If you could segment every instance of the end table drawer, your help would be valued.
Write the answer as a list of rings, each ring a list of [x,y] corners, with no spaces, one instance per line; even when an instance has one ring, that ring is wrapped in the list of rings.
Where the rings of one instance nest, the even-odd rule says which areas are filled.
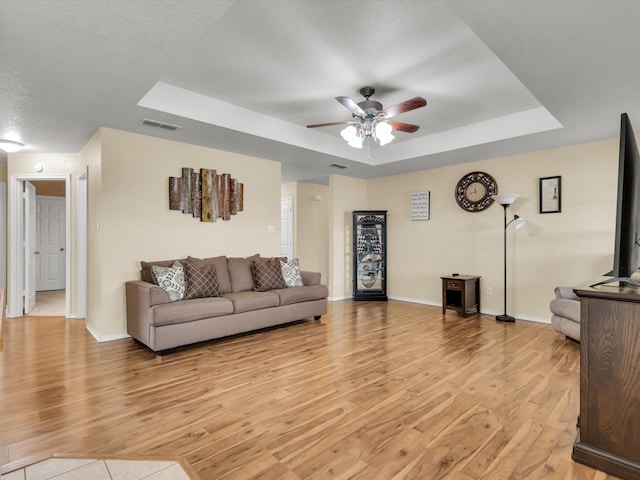
[[[447,280],[447,283],[446,288],[448,289],[452,289],[461,290],[463,286],[463,282],[462,282],[458,280]]]

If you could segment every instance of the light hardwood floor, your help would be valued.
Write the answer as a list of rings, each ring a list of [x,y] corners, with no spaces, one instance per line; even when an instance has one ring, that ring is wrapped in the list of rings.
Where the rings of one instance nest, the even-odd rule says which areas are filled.
[[[286,327],[189,347],[162,358],[130,340],[96,344],[80,320],[28,318],[6,320],[4,352],[0,353],[0,458],[5,472],[57,453],[184,458],[203,480],[296,479],[583,479],[602,480],[614,478],[574,462],[570,458],[579,404],[579,345],[554,332],[548,325],[520,321],[506,325],[481,315],[464,319],[452,312],[443,317],[439,308],[396,301],[370,303],[343,301],[329,304],[329,313],[319,322],[305,321]]]

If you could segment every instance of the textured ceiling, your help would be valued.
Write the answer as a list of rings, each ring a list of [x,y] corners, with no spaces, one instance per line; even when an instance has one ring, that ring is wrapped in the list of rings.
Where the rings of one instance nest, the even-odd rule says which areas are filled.
[[[640,119],[640,62],[634,62],[633,49],[639,44],[640,2],[620,0],[527,1],[293,0],[179,1],[26,0],[3,2],[0,20],[0,56],[4,66],[0,73],[0,137],[23,141],[27,152],[78,152],[98,127],[105,126],[282,161],[284,181],[299,180],[324,182],[331,172],[369,178],[608,138],[616,136],[621,111]],[[339,135],[340,126],[307,130],[306,124],[350,120],[350,113],[333,98],[347,95],[360,102],[359,89],[366,84],[377,88],[373,98],[389,106],[419,95],[427,99],[428,106],[399,116],[398,120],[421,125],[416,134],[398,133],[390,145],[359,150],[348,147]],[[174,133],[139,125],[144,117],[182,126]],[[338,162],[350,168],[336,172],[329,164]]]

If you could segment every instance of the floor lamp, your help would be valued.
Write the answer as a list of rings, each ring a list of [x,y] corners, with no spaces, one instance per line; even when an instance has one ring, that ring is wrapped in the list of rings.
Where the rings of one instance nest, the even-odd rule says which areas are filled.
[[[510,221],[507,221],[507,208],[520,196],[517,194],[505,194],[501,195],[495,195],[491,197],[504,208],[504,230],[503,234],[504,238],[504,247],[503,251],[504,261],[504,314],[495,316],[497,321],[508,322],[515,322],[515,318],[507,314],[507,228],[511,223],[515,222],[515,228],[518,229],[525,225],[527,220],[515,214]]]

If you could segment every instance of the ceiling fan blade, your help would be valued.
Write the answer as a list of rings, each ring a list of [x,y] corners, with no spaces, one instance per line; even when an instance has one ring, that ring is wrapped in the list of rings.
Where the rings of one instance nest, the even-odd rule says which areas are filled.
[[[366,112],[353,100],[349,97],[339,96],[334,98],[355,115],[363,117],[366,116]]]
[[[338,122],[333,122],[317,124],[307,125],[307,128],[314,128],[330,126],[337,125],[343,125],[348,123],[349,122],[340,121]]]
[[[427,103],[425,99],[421,97],[416,97],[384,109],[384,117],[389,118],[397,115],[403,113],[419,108],[423,107],[427,105]]]
[[[391,120],[387,122],[392,126],[394,130],[396,130],[409,133],[413,133],[417,131],[420,127],[416,125]]]

